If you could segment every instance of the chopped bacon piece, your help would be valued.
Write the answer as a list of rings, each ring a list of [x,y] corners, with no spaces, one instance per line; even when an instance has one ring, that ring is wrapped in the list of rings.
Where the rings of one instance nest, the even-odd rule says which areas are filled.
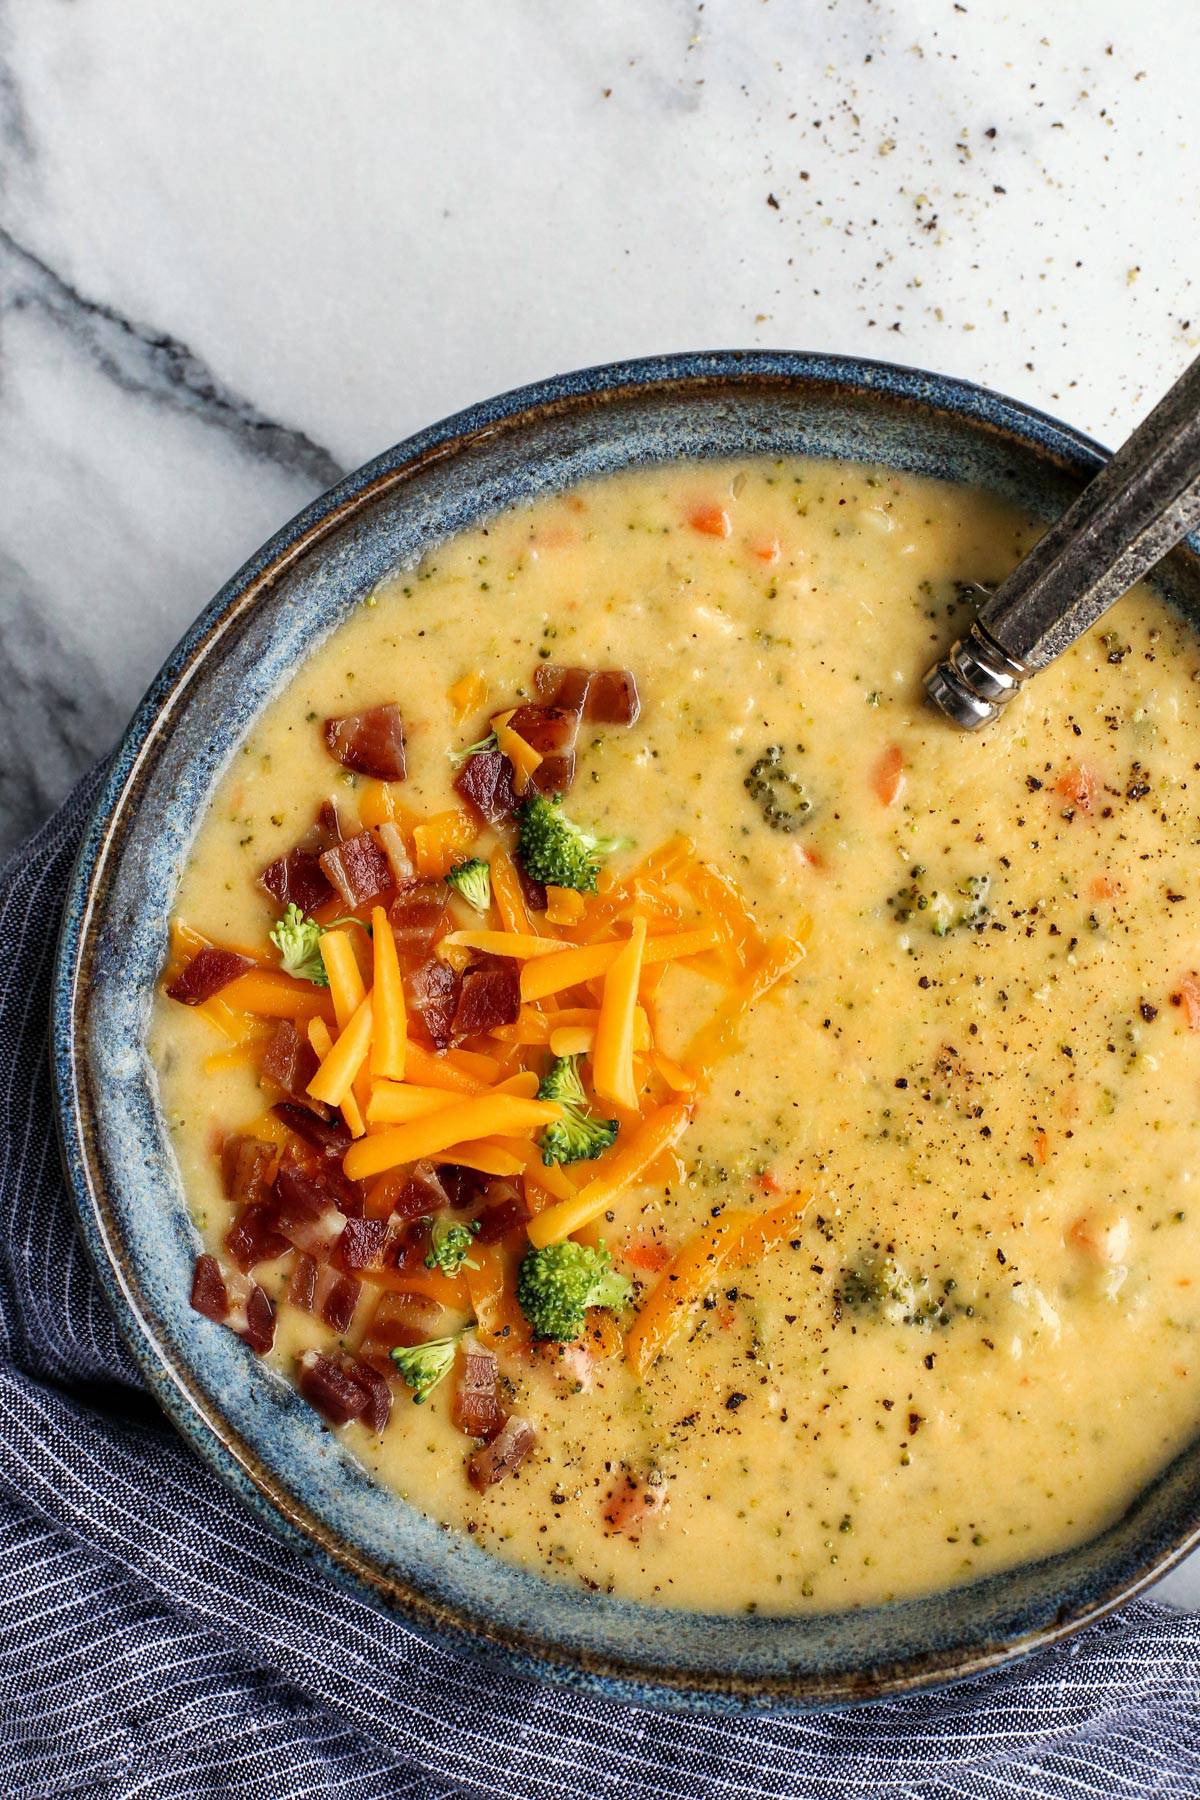
[[[381,1219],[353,1218],[347,1220],[337,1246],[338,1261],[346,1272],[355,1272],[381,1265],[387,1234],[387,1223]]]
[[[318,1269],[314,1304],[314,1310],[332,1330],[340,1334],[347,1331],[353,1319],[361,1291],[361,1283],[351,1275],[335,1273],[332,1268],[326,1267]]]
[[[473,1204],[483,1192],[487,1184],[487,1178],[478,1171],[460,1165],[444,1164],[435,1171],[447,1199],[442,1204],[448,1203],[454,1210],[462,1210]]]
[[[431,1215],[445,1208],[448,1202],[447,1189],[434,1165],[424,1162],[415,1163],[399,1185],[393,1200],[392,1219],[397,1220],[410,1220]],[[443,1175],[450,1171],[442,1170]]]
[[[549,705],[567,709],[583,716],[594,672],[584,668],[539,663],[534,672],[534,683],[539,699]]]
[[[223,1323],[229,1310],[229,1302],[224,1278],[216,1258],[206,1253],[197,1257],[194,1272],[190,1300],[192,1307],[204,1316],[217,1323]]]
[[[515,1023],[520,1013],[520,966],[511,958],[497,958],[467,969],[462,977],[457,1003],[453,1017],[452,1035],[457,1040],[493,1031],[499,1026]]]
[[[599,670],[593,675],[582,715],[587,722],[618,727],[631,727],[640,716],[641,704],[635,676],[632,671],[620,669]]]
[[[367,1429],[381,1434],[389,1421],[392,1404],[392,1390],[386,1378],[369,1363],[357,1358],[353,1364],[352,1377],[365,1392],[367,1397],[367,1404],[362,1416],[362,1423]]]
[[[307,1255],[299,1255],[289,1282],[287,1297],[290,1304],[310,1314],[314,1311],[318,1268],[314,1259]]]
[[[574,782],[576,762],[574,750],[558,754],[547,755],[531,778],[531,786],[539,792],[550,795],[567,793]]]
[[[319,807],[313,834],[314,842],[313,846],[318,852],[322,852],[342,842],[345,836],[341,818],[336,799],[332,796],[325,799]]]
[[[399,706],[387,704],[363,712],[326,720],[324,730],[326,745],[331,755],[348,769],[382,781],[404,781],[406,774],[404,726]]]
[[[489,1183],[487,1190],[487,1204],[478,1216],[477,1240],[481,1245],[497,1242],[513,1231],[527,1223],[531,1215],[518,1190],[506,1181],[496,1180]]]
[[[223,1183],[226,1195],[235,1204],[241,1206],[259,1205],[266,1199],[272,1181],[275,1152],[272,1146],[255,1137],[244,1135],[230,1135],[222,1145],[221,1162]]]
[[[251,1288],[244,1305],[244,1320],[236,1323],[236,1314],[231,1313],[229,1323],[256,1354],[264,1354],[272,1347],[275,1333],[275,1312],[269,1297],[261,1286],[254,1284]]]
[[[528,875],[520,861],[514,864],[527,909],[532,912],[544,913],[549,905],[546,885]]]
[[[498,751],[483,751],[469,757],[455,778],[454,786],[459,795],[471,805],[488,824],[495,825],[510,817],[519,805],[514,783],[514,771],[507,757]]]
[[[353,911],[375,900],[393,887],[393,878],[388,858],[371,829],[364,829],[323,853],[319,859],[322,869],[348,907]]]
[[[625,1471],[607,1497],[602,1515],[606,1533],[621,1534],[637,1542],[648,1523],[665,1512],[670,1498],[665,1482],[652,1482]]]
[[[258,881],[283,907],[294,903],[308,915],[334,898],[334,890],[321,868],[318,852],[296,848],[263,868]]]
[[[298,1362],[297,1384],[302,1395],[332,1424],[342,1425],[361,1417],[368,1408],[368,1396],[365,1386],[337,1362],[313,1349],[302,1352]]]
[[[563,706],[528,703],[517,708],[509,721],[509,728],[542,756],[557,756],[573,751],[577,740],[581,713],[576,709]]]
[[[452,1404],[452,1416],[455,1426],[468,1437],[490,1440],[500,1429],[501,1417],[497,1393],[498,1369],[496,1357],[491,1351],[473,1341],[463,1341],[458,1350],[455,1387]]]
[[[326,1157],[340,1160],[352,1140],[348,1129],[340,1117],[325,1120],[306,1106],[284,1101],[272,1107],[272,1114],[303,1142]]]
[[[276,1227],[274,1208],[265,1204],[254,1204],[243,1208],[224,1239],[225,1248],[239,1268],[245,1272],[260,1263],[273,1260],[291,1248],[290,1242]]]
[[[196,1005],[204,1003],[238,977],[255,967],[251,959],[231,950],[209,946],[198,951],[166,989],[167,996],[186,1005]]]
[[[360,1346],[360,1356],[390,1368],[390,1352],[397,1347],[407,1347],[424,1342],[438,1335],[443,1310],[438,1302],[426,1295],[401,1292],[385,1292],[380,1297]]]
[[[323,1170],[319,1172],[286,1161],[281,1164],[276,1181],[276,1226],[294,1247],[320,1261],[326,1261],[348,1222],[332,1196],[332,1190]]]
[[[277,1024],[267,1045],[261,1064],[261,1077],[290,1100],[305,1108],[312,1109],[320,1106],[307,1095],[307,1088],[318,1068],[318,1059],[314,1050],[294,1021],[285,1019]]]
[[[410,973],[406,979],[405,986],[409,1008],[421,1021],[433,1045],[440,1050],[446,1049],[453,1039],[455,1018],[459,1001],[460,976],[450,965],[431,957]]]
[[[498,1433],[491,1441],[475,1451],[467,1460],[467,1474],[472,1486],[481,1493],[516,1470],[528,1454],[535,1440],[534,1429],[528,1421],[516,1415],[510,1415]]]
[[[417,958],[427,955],[434,940],[442,933],[445,923],[448,894],[445,884],[440,882],[415,881],[402,886],[390,906],[388,915],[399,953],[406,958]]]

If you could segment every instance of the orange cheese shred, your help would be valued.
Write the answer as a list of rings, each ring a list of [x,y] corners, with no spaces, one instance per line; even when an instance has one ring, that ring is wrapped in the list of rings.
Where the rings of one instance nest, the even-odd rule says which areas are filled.
[[[634,1069],[634,1027],[647,930],[645,918],[633,919],[630,939],[607,969],[592,1053],[592,1080],[596,1094],[631,1109],[638,1106],[638,1092]]]
[[[372,1030],[372,1000],[368,994],[362,1001],[334,1042],[308,1086],[307,1091],[311,1097],[329,1105],[340,1106],[352,1088],[355,1078],[367,1059],[370,1050]]]
[[[692,1106],[688,1100],[675,1100],[649,1114],[631,1134],[626,1143],[604,1157],[591,1180],[571,1200],[559,1202],[536,1215],[527,1227],[531,1241],[539,1247],[568,1237],[601,1214],[621,1191],[636,1184],[659,1156],[682,1136],[692,1118]]]
[[[322,1061],[328,1057],[333,1047],[333,1040],[327,1024],[322,1019],[313,1019],[308,1022],[307,1033],[311,1046]],[[340,1103],[341,1113],[348,1129],[355,1138],[362,1137],[365,1132],[364,1118],[354,1092],[350,1090]]]
[[[666,1348],[728,1264],[734,1248],[750,1221],[748,1212],[731,1208],[689,1240],[662,1274],[625,1337],[625,1358],[632,1372],[640,1381]]]
[[[451,1147],[482,1138],[530,1133],[560,1117],[558,1105],[504,1094],[480,1094],[420,1118],[360,1140],[350,1147],[343,1162],[346,1175],[353,1180],[365,1180],[401,1163],[408,1163],[435,1156]]]
[[[385,908],[376,905],[372,910],[374,1033],[371,1047],[370,1072],[372,1077],[400,1081],[404,1080],[407,1048],[407,1015],[401,970],[394,937]]]

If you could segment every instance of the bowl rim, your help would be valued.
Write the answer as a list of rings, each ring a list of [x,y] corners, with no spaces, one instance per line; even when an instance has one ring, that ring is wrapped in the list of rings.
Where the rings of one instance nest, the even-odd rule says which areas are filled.
[[[596,365],[503,392],[449,416],[390,447],[313,500],[271,537],[220,590],[182,635],[137,708],[109,765],[87,820],[65,898],[51,988],[51,1070],[56,1124],[67,1185],[90,1259],[123,1336],[170,1422],[201,1459],[246,1500],[258,1517],[358,1597],[397,1615],[429,1644],[638,1705],[723,1712],[798,1713],[883,1699],[980,1675],[1075,1633],[1140,1594],[1200,1543],[1200,1518],[1147,1566],[1092,1600],[1013,1637],[964,1649],[928,1650],[862,1671],[767,1675],[649,1668],[613,1655],[551,1648],[516,1631],[488,1630],[375,1566],[286,1490],[193,1378],[158,1340],[145,1299],[122,1255],[118,1220],[97,1164],[87,1084],[82,1078],[81,999],[123,824],[198,667],[282,576],[385,494],[430,464],[521,423],[656,389],[669,396],[694,388],[787,382],[914,403],[1010,438],[1070,474],[1087,478],[1108,458],[1100,443],[1036,408],[966,380],[878,360],[785,350],[689,351]]]

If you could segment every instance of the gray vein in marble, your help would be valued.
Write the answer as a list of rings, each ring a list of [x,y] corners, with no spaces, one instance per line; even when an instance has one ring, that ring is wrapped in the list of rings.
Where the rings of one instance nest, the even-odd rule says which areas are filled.
[[[339,480],[345,472],[329,451],[298,429],[274,421],[219,381],[203,360],[179,339],[128,319],[109,306],[83,296],[0,225],[0,314],[35,308],[71,337],[73,342],[103,374],[127,392],[203,417],[206,422],[231,435],[245,452],[268,460],[324,488]]]

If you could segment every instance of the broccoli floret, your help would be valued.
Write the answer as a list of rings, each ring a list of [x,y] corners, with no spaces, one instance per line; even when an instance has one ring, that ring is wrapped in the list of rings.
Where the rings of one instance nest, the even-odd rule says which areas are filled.
[[[315,919],[305,916],[301,908],[290,902],[281,918],[269,934],[270,940],[280,952],[283,970],[288,974],[321,987],[329,986],[319,947],[323,929]]]
[[[610,1255],[603,1246],[595,1249],[569,1240],[526,1252],[518,1272],[518,1301],[537,1338],[563,1342],[573,1341],[583,1332],[588,1307],[619,1309],[629,1302],[632,1283],[613,1269]]]
[[[579,1056],[568,1056],[555,1059],[539,1084],[537,1098],[559,1102],[563,1109],[563,1117],[544,1130],[539,1140],[544,1165],[559,1164],[594,1159],[614,1143],[619,1128],[617,1120],[601,1120],[588,1112],[586,1096],[579,1073]]]
[[[518,854],[527,873],[537,881],[582,892],[596,892],[597,877],[603,858],[628,843],[628,839],[597,835],[572,822],[561,812],[561,795],[534,794],[520,809]]]
[[[926,913],[929,930],[937,937],[944,937],[960,927],[980,927],[986,922],[990,911],[989,899],[991,879],[988,875],[967,876],[950,894],[940,890],[928,890],[921,884],[926,872],[924,865],[915,865],[911,871],[912,882],[891,896],[889,903],[897,922],[906,923],[917,914]]]
[[[451,1370],[459,1340],[465,1327],[448,1336],[423,1342],[413,1346],[398,1346],[391,1351],[391,1357],[404,1381],[413,1391],[413,1400],[421,1405]]]
[[[813,803],[798,775],[785,764],[783,745],[770,745],[753,764],[743,782],[744,788],[758,806],[764,821],[771,829],[789,833],[797,831],[807,822],[813,811]]]
[[[442,1217],[432,1219],[430,1227],[431,1246],[424,1259],[426,1267],[439,1270],[451,1277],[465,1266],[473,1268],[479,1267],[469,1256],[479,1229],[477,1220],[466,1224],[452,1221]]]
[[[446,753],[454,769],[458,770],[473,756],[494,750],[497,746],[497,739],[494,730],[484,738],[459,750],[452,750]]]
[[[479,912],[486,913],[491,907],[491,885],[489,864],[481,858],[471,858],[452,867],[445,877],[446,882]]]

